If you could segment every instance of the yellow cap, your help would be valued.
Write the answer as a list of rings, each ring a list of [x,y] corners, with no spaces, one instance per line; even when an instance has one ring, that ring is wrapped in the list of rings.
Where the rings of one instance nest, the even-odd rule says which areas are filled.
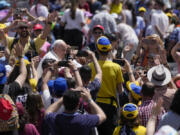
[[[29,82],[33,90],[33,92],[36,92],[37,82],[37,80],[33,78],[32,78],[28,80],[30,81]]]
[[[167,16],[171,18],[172,16],[172,14],[170,13],[166,13]]]
[[[144,7],[140,7],[139,10],[139,12],[146,12],[146,9]]]

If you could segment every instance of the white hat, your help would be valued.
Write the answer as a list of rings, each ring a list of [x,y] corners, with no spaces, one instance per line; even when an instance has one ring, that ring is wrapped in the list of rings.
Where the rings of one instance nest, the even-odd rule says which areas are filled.
[[[171,80],[171,74],[169,70],[165,67],[162,65],[157,65],[159,66],[155,66],[148,70],[147,76],[148,80],[157,86],[163,86],[168,84]]]
[[[155,134],[156,135],[179,135],[179,133],[172,127],[168,125],[165,125],[161,127]]]

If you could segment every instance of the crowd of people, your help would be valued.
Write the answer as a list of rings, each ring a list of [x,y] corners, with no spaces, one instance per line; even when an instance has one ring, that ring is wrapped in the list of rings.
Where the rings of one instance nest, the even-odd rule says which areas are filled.
[[[180,101],[180,1],[176,0],[11,0],[0,0],[0,135],[111,135],[176,135],[180,134],[180,111],[179,107]]]

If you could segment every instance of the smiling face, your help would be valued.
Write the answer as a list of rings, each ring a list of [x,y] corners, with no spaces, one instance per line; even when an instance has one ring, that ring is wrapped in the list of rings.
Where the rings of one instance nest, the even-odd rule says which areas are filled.
[[[28,26],[21,26],[18,28],[18,32],[20,36],[20,37],[25,38],[27,38],[30,34],[30,28],[29,30]]]

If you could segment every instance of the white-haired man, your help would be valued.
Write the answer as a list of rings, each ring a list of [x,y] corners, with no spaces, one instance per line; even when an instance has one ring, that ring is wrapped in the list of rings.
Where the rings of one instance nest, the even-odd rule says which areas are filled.
[[[66,51],[69,46],[62,40],[56,40],[52,46],[51,52],[50,50],[41,60],[39,64],[37,70],[39,79],[41,77],[43,72],[42,65],[43,61],[46,59],[52,59],[56,61],[60,61],[64,59],[66,52]]]

